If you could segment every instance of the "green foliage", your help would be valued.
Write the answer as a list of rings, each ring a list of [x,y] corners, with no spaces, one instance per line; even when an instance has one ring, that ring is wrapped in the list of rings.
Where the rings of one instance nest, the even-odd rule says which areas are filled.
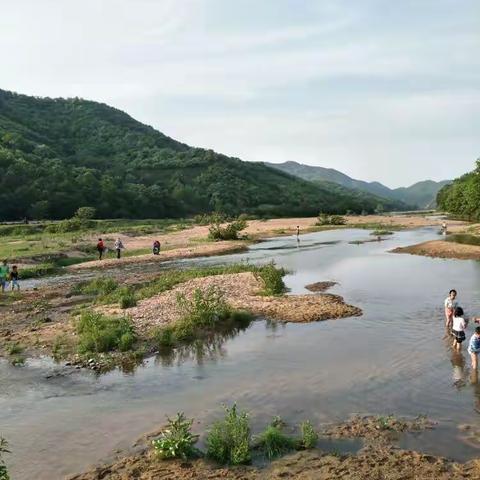
[[[82,294],[87,295],[93,295],[97,296],[108,295],[114,292],[118,288],[118,284],[113,278],[107,277],[98,277],[86,282],[81,282],[75,285],[72,289],[72,293],[78,295]]]
[[[234,221],[223,225],[218,221],[210,225],[209,230],[209,238],[213,240],[235,240],[239,239],[238,234],[247,227],[247,222],[244,220],[236,220]]]
[[[256,273],[257,277],[260,277],[263,283],[264,287],[263,293],[266,295],[280,295],[285,292],[286,288],[283,281],[283,277],[286,273],[284,269],[278,268],[276,267],[274,261],[264,266],[259,269]]]
[[[6,440],[2,437],[0,437],[0,480],[10,480],[10,476],[9,475],[3,457],[5,453],[11,453],[8,449],[8,444]]]
[[[345,225],[347,220],[343,217],[338,215],[329,215],[325,213],[320,213],[317,220],[316,225],[319,226],[324,226],[329,225],[336,226]]]
[[[0,90],[0,219],[13,220],[26,217],[57,219],[72,219],[50,228],[67,232],[83,228],[79,217],[71,218],[83,206],[95,206],[97,218],[177,218],[218,211],[231,215],[247,214],[262,216],[311,216],[320,210],[332,213],[375,208],[378,199],[366,200],[354,192],[327,182],[317,185],[274,169],[261,163],[245,162],[207,150],[189,147],[133,119],[125,113],[106,105],[77,98],[57,99],[31,97]]]
[[[137,301],[134,292],[128,287],[123,287],[119,289],[118,290],[117,296],[119,297],[119,304],[122,309],[125,309],[133,307],[137,305]]]
[[[76,326],[76,330],[79,337],[78,349],[80,353],[96,353],[109,352],[117,349],[123,351],[130,349],[135,341],[135,335],[132,324],[128,318],[116,318],[108,317],[96,312],[88,311],[81,314]]]
[[[207,456],[221,464],[227,464],[236,465],[249,463],[251,461],[250,442],[250,430],[248,414],[246,412],[238,411],[235,403],[231,408],[225,407],[225,418],[214,423],[206,436]]]
[[[79,219],[84,220],[90,220],[94,218],[95,218],[96,213],[96,209],[92,207],[79,207],[76,212],[74,216]]]
[[[310,421],[306,420],[300,424],[301,440],[301,447],[307,449],[311,449],[315,447],[318,441],[319,435],[313,427]]]
[[[7,353],[12,356],[12,355],[16,355],[20,354],[24,351],[24,347],[20,344],[15,342],[7,346]]]
[[[473,221],[480,221],[480,158],[476,163],[476,167],[474,171],[466,174],[456,180],[452,183],[443,187],[438,193],[437,198],[438,208],[465,219]]]
[[[385,230],[381,229],[379,230],[375,230],[369,235],[376,236],[381,236],[392,235],[395,233],[389,230]]]
[[[192,324],[196,327],[213,327],[217,321],[228,317],[230,313],[230,309],[225,301],[223,293],[219,289],[212,286],[204,290],[197,288],[193,293],[192,297],[188,298],[183,294],[177,294],[177,302],[179,309],[182,314],[182,322]]]
[[[463,244],[480,246],[480,236],[469,234],[455,234],[447,236],[447,241]]]
[[[270,424],[266,429],[257,436],[255,445],[264,455],[267,459],[271,460],[279,457],[286,453],[295,449],[297,445],[297,441],[283,433],[279,427]]]
[[[168,425],[162,432],[160,438],[153,440],[152,444],[156,454],[162,459],[180,458],[184,460],[198,456],[199,452],[194,446],[198,440],[198,435],[192,434],[191,429],[193,423],[193,419],[187,419],[183,413],[177,413],[177,416],[173,419],[168,418]]]

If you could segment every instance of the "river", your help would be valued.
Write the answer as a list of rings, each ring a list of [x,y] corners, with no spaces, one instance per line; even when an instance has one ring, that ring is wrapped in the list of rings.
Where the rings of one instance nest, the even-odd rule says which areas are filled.
[[[5,362],[0,363],[0,433],[9,440],[13,453],[6,458],[15,480],[45,480],[60,479],[112,458],[116,450],[128,449],[139,436],[162,425],[166,415],[174,415],[179,409],[196,418],[195,428],[200,431],[221,414],[221,404],[235,402],[251,412],[255,429],[263,427],[273,415],[280,415],[290,423],[311,418],[316,424],[345,420],[351,413],[411,415],[425,414],[439,423],[435,431],[404,437],[400,445],[463,461],[479,454],[476,444],[464,441],[459,425],[467,422],[480,430],[480,385],[471,382],[468,355],[453,356],[443,326],[443,301],[451,287],[458,289],[460,303],[468,314],[480,314],[480,264],[473,261],[444,260],[387,253],[391,249],[437,238],[437,229],[425,228],[396,233],[385,241],[354,244],[348,242],[370,239],[367,231],[350,229],[329,231],[304,235],[298,243],[295,237],[274,238],[251,247],[248,252],[227,256],[185,261],[179,265],[224,263],[248,259],[253,262],[273,260],[290,271],[285,280],[292,293],[305,293],[305,284],[327,280],[340,282],[330,291],[343,296],[347,302],[363,309],[364,315],[360,317],[306,324],[273,323],[260,319],[244,331],[209,348],[185,352],[173,359],[150,358],[132,374],[116,371],[100,376],[80,370],[68,375],[49,359],[31,360],[23,367],[13,367]]]

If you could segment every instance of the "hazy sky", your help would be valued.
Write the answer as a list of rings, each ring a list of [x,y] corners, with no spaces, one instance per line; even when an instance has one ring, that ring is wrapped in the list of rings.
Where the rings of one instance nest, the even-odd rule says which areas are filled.
[[[441,179],[454,177],[472,169],[475,159],[480,156],[480,0],[81,0],[0,0],[0,88],[41,96],[78,96],[111,104],[179,140],[248,160],[280,162],[285,160],[336,168],[356,178],[381,181],[390,186],[406,185],[425,178]]]

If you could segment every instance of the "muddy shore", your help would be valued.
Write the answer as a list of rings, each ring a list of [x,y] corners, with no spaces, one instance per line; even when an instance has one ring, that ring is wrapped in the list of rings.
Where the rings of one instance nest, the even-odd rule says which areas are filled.
[[[357,416],[341,424],[332,426],[320,434],[346,438],[358,437],[364,439],[365,445],[357,454],[344,454],[324,452],[317,449],[289,454],[261,468],[255,466],[221,467],[203,459],[187,461],[162,461],[155,457],[151,449],[147,444],[136,454],[120,459],[109,465],[95,468],[88,472],[73,476],[68,480],[125,480],[135,478],[146,480],[151,480],[160,478],[184,480],[188,479],[275,480],[286,478],[309,480],[353,479],[358,480],[441,480],[480,479],[480,462],[476,460],[464,464],[453,462],[447,459],[417,452],[399,449],[394,444],[395,438],[407,431],[418,431],[433,428],[433,424],[425,419],[402,420],[391,417],[365,417]]]

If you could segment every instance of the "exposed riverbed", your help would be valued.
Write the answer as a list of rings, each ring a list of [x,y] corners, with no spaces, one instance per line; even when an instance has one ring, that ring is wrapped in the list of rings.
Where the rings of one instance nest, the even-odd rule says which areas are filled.
[[[406,416],[424,414],[440,423],[435,430],[404,438],[401,445],[463,460],[478,455],[477,441],[457,428],[465,422],[480,430],[480,385],[471,383],[467,356],[453,356],[444,335],[442,302],[450,288],[458,288],[460,302],[468,314],[480,314],[480,264],[473,261],[443,260],[387,253],[392,249],[438,238],[436,227],[400,232],[384,241],[359,244],[348,243],[372,239],[365,230],[338,230],[304,235],[299,243],[293,236],[274,239],[253,246],[246,253],[178,262],[185,264],[275,260],[277,264],[292,271],[284,280],[293,293],[307,293],[305,285],[321,281],[339,282],[330,291],[364,310],[362,317],[307,324],[283,324],[258,321],[233,338],[217,339],[216,345],[200,350],[185,350],[174,358],[152,358],[132,374],[114,372],[98,377],[89,372],[61,370],[62,375],[54,375],[60,368],[48,360],[29,361],[23,369],[0,362],[0,433],[10,441],[13,454],[7,458],[14,479],[55,479],[84,470],[90,465],[109,459],[115,450],[128,448],[140,435],[163,424],[166,415],[182,410],[199,420],[198,430],[203,431],[208,423],[221,413],[220,403],[236,401],[243,408],[249,409],[261,428],[274,414],[294,423],[309,417],[317,423],[342,421],[352,413],[393,413]],[[161,266],[138,266],[149,271]]]

